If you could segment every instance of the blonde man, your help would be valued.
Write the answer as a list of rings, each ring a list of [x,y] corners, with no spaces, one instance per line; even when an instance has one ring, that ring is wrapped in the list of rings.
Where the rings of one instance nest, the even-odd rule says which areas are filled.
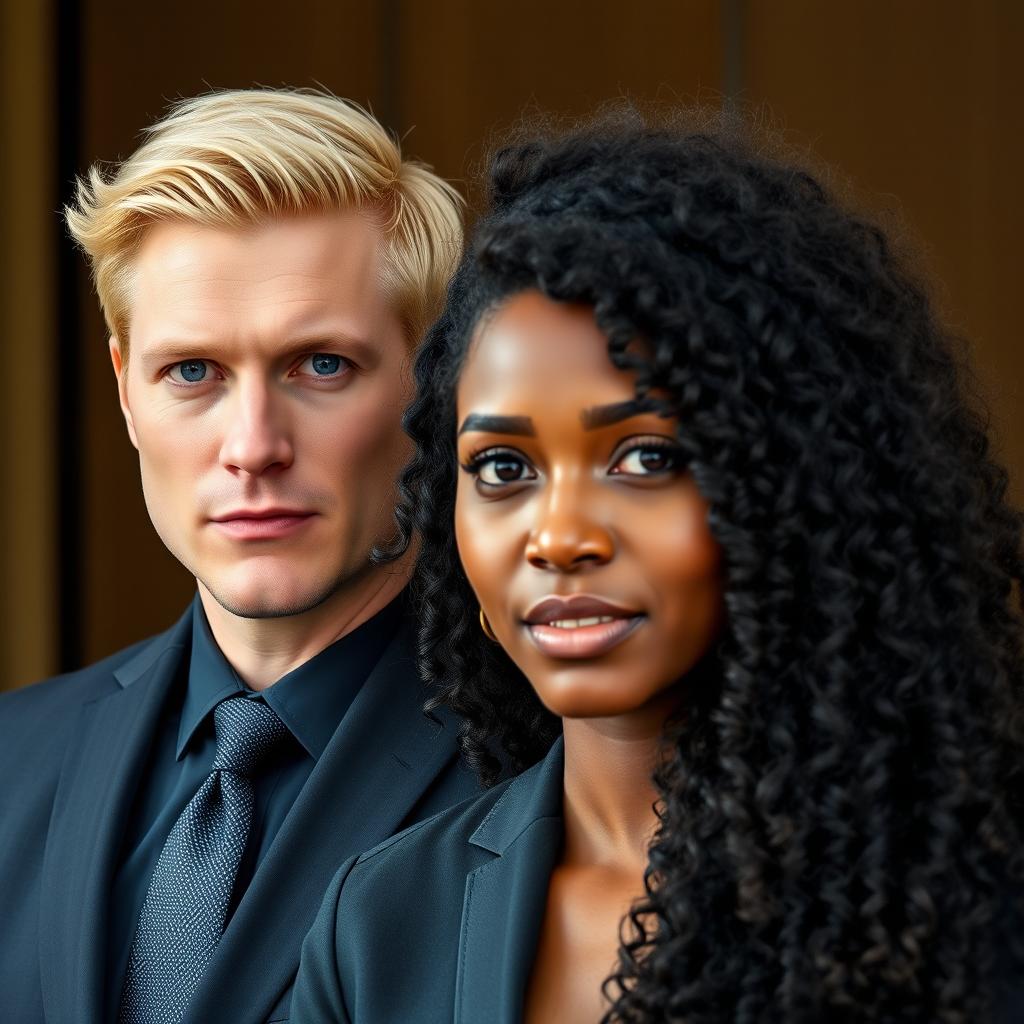
[[[112,174],[90,170],[67,213],[68,228],[89,259],[110,335],[109,352],[129,437],[138,451],[147,506],[161,539],[197,579],[196,601],[169,631],[83,670],[12,694],[0,701],[0,905],[5,951],[0,960],[0,1020],[57,1024],[190,1021],[241,1024],[286,1020],[301,943],[337,864],[420,818],[471,795],[475,784],[457,765],[455,727],[420,713],[424,695],[412,661],[405,589],[408,564],[376,565],[370,553],[391,531],[395,476],[409,453],[400,424],[413,346],[440,306],[462,239],[458,196],[425,166],[403,160],[395,141],[360,108],[323,93],[263,90],[215,93],[177,104]]]

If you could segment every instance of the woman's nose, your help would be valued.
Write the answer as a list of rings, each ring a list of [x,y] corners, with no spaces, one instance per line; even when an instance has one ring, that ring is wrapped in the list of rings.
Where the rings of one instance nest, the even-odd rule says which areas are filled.
[[[571,572],[589,564],[605,564],[614,555],[614,543],[611,533],[599,520],[592,502],[588,502],[584,488],[564,486],[553,486],[549,500],[545,503],[527,541],[526,558],[536,568]]]

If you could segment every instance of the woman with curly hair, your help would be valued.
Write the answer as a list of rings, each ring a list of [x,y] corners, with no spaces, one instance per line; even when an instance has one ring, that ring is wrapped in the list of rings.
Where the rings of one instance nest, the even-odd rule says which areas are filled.
[[[293,1021],[627,1022],[1001,1022],[1024,1020],[1016,941],[1022,850],[1022,520],[1005,502],[1006,475],[990,457],[984,422],[967,402],[959,353],[881,232],[844,210],[814,178],[723,127],[650,126],[635,119],[507,147],[491,165],[491,202],[416,363],[418,394],[406,420],[417,451],[403,478],[399,546],[417,537],[422,666],[437,696],[464,718],[463,752],[487,783],[496,779],[502,754],[521,775],[343,865],[305,946]]]

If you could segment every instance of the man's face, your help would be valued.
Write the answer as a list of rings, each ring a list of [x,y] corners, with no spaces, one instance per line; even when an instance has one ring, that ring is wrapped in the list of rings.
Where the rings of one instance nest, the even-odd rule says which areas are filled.
[[[368,217],[351,211],[285,219],[239,231],[172,223],[154,226],[145,238],[135,265],[128,364],[123,373],[116,341],[110,345],[131,440],[139,452],[143,487],[151,519],[165,544],[225,610],[250,619],[295,614],[367,589],[382,570],[369,565],[368,552],[391,532],[395,479],[409,452],[399,421],[409,393],[408,346],[398,316],[385,299],[380,272],[381,229]]]

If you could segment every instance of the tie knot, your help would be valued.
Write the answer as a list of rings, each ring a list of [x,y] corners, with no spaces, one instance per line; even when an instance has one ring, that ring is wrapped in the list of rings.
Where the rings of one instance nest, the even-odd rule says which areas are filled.
[[[287,729],[276,713],[264,702],[243,697],[233,697],[222,702],[214,708],[215,729],[217,744],[216,754],[212,770],[224,770],[243,775],[250,775],[257,769],[260,763],[287,734]]]

